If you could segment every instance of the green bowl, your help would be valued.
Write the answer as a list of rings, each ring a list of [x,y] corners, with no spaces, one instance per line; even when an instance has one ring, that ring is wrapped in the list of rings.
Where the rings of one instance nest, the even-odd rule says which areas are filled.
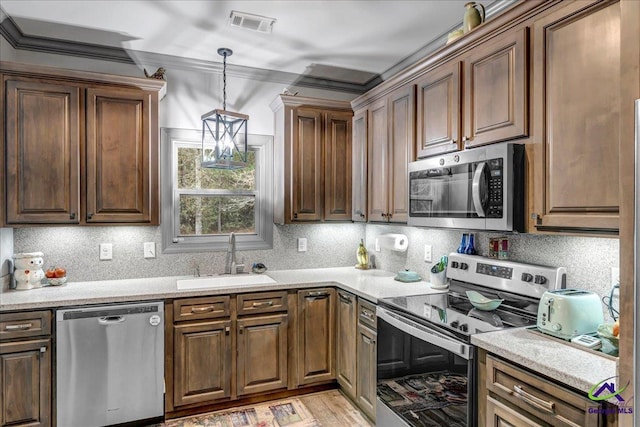
[[[484,311],[491,311],[497,309],[503,301],[503,299],[490,299],[475,291],[466,291],[466,294],[473,306],[478,309]]]

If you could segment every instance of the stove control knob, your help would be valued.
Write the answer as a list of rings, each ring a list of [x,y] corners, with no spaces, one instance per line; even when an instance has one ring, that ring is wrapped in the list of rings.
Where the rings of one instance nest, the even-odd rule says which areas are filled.
[[[453,328],[458,328],[459,323],[456,319],[455,321],[452,321],[450,325]]]
[[[459,268],[459,263],[456,261],[452,261],[451,264],[451,268],[455,268],[453,269]]]
[[[468,326],[467,324],[463,324],[459,326],[459,330],[463,332],[467,332],[468,330]]]
[[[533,278],[533,277],[534,276],[529,273],[522,273],[521,280],[525,282],[532,282]]]
[[[536,275],[534,279],[534,283],[536,284],[540,284],[541,285],[546,283],[547,282],[547,278],[545,276],[537,275]]]
[[[465,270],[469,269],[468,268],[468,264],[464,263],[460,263],[460,269]]]

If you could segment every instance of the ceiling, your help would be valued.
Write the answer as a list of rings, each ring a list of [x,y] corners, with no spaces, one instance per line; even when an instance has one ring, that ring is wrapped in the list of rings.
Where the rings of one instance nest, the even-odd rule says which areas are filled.
[[[54,40],[120,49],[129,53],[136,52],[220,63],[222,59],[216,52],[219,47],[229,47],[235,53],[227,60],[230,65],[270,70],[354,83],[362,85],[391,70],[433,41],[461,23],[466,0],[361,0],[217,1],[195,0],[166,0],[158,1],[136,0],[2,0],[1,8],[12,19],[3,21],[3,26],[10,21],[22,35],[35,40]],[[230,26],[229,15],[233,10],[276,18],[272,33],[267,34]]]

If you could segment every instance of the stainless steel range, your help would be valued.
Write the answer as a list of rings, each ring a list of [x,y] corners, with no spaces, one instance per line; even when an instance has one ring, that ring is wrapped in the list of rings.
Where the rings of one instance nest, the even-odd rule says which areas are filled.
[[[547,290],[565,288],[566,269],[534,265],[461,254],[451,253],[448,261],[447,276],[451,281],[448,291],[438,294],[385,298],[378,301],[377,315],[378,327],[377,382],[377,424],[385,426],[476,426],[475,379],[476,375],[475,351],[469,340],[472,334],[498,330],[505,328],[535,326],[540,297]],[[488,298],[504,300],[497,309],[488,312],[474,308],[465,291],[476,291]]]

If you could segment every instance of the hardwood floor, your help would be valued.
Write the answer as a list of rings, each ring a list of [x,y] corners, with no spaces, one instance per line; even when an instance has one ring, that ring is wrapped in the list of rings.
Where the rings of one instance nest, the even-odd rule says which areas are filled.
[[[369,427],[374,425],[338,390],[331,390],[300,396],[299,398],[319,422],[324,427],[342,427],[346,426],[355,427]]]

